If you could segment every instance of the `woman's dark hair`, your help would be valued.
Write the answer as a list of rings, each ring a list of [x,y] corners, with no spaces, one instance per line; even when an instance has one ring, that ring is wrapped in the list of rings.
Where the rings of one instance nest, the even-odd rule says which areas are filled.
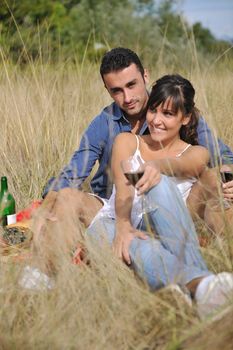
[[[104,75],[112,72],[121,70],[128,67],[132,64],[136,65],[140,73],[144,76],[144,69],[140,60],[136,53],[129,49],[128,48],[118,47],[119,48],[114,48],[106,53],[103,57],[102,60],[100,67],[100,73],[102,77],[103,81],[104,81],[103,75],[104,77]]]
[[[183,114],[187,116],[191,115],[190,121],[187,125],[183,125],[180,130],[180,136],[182,140],[189,143],[193,145],[198,145],[197,136],[197,126],[200,114],[198,110],[195,106],[194,99],[195,91],[190,81],[177,74],[175,75],[166,75],[156,81],[152,88],[147,105],[147,109],[153,109],[161,104],[163,105],[167,99],[171,99],[174,112],[176,113],[180,110]]]

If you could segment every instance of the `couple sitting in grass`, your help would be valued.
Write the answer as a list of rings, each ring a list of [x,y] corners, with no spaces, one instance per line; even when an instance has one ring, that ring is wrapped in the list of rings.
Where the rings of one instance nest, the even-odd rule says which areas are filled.
[[[179,75],[165,75],[154,83],[149,96],[145,87],[148,76],[136,54],[127,49],[119,48],[110,51],[103,58],[100,71],[106,88],[114,100],[113,104],[105,109],[89,126],[81,142],[79,150],[75,153],[69,166],[65,168],[58,179],[53,181],[41,207],[37,211],[32,223],[32,228],[34,233],[33,250],[41,264],[41,269],[49,275],[59,268],[61,254],[70,254],[71,249],[79,242],[89,238],[101,252],[104,240],[112,245],[114,254],[134,269],[135,273],[147,283],[152,291],[171,284],[175,284],[185,287],[190,295],[196,302],[200,316],[204,317],[226,302],[233,294],[233,274],[229,272],[215,274],[209,271],[199,249],[198,239],[192,219],[199,215],[204,218],[213,231],[220,232],[224,226],[222,215],[223,209],[229,218],[232,214],[233,182],[221,185],[219,170],[209,168],[216,160],[212,152],[212,139],[208,127],[196,108],[194,102],[195,90],[190,82]],[[44,273],[28,266],[21,280],[22,286],[35,288],[46,280],[51,287],[50,281]],[[86,193],[79,190],[81,184],[91,170],[97,158],[99,161],[99,168],[91,183],[95,194]],[[114,185],[109,199],[107,191],[109,187],[106,167],[111,154],[111,167]],[[228,153],[233,158],[232,152],[219,140],[219,149],[222,153]],[[123,161],[131,159],[132,169],[126,170],[122,167]],[[231,171],[231,165],[223,164],[218,169]],[[151,208],[145,210],[145,199]],[[203,135],[207,129],[207,138]]]

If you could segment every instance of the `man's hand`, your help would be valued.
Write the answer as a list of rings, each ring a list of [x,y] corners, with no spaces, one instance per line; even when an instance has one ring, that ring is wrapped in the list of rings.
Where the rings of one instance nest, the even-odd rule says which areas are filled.
[[[233,201],[233,181],[229,181],[229,182],[223,184],[222,186],[224,198],[227,198],[225,199],[229,200]]]
[[[143,176],[141,178],[136,184],[135,188],[137,189],[138,193],[138,195],[140,195],[148,191],[153,187],[159,183],[161,179],[161,175],[158,163],[155,161],[151,161],[144,164],[143,163],[144,172]]]
[[[129,229],[122,229],[117,231],[113,244],[113,251],[116,256],[124,261],[129,265],[130,265],[131,261],[129,253],[129,248],[132,241],[135,237],[137,237],[141,239],[146,239],[148,238],[146,234],[141,231],[137,230],[132,227]]]

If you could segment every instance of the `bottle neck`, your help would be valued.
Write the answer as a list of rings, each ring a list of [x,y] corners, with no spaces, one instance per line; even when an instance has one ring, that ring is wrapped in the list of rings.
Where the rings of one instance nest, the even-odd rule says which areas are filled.
[[[1,180],[1,193],[7,192],[8,191],[8,187],[7,178],[6,177],[2,177]]]

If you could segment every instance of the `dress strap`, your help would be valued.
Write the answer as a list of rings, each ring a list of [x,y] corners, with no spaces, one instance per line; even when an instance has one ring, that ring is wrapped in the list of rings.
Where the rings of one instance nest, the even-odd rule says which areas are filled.
[[[137,164],[137,168],[143,164],[144,162],[144,160],[142,159],[139,147],[140,145],[140,136],[136,135],[135,134],[136,140],[136,149],[133,156]]]
[[[135,134],[136,140],[136,151],[134,152],[138,152],[139,150],[139,136]]]
[[[180,157],[191,145],[192,144],[188,144],[181,152],[176,155],[176,157]]]

